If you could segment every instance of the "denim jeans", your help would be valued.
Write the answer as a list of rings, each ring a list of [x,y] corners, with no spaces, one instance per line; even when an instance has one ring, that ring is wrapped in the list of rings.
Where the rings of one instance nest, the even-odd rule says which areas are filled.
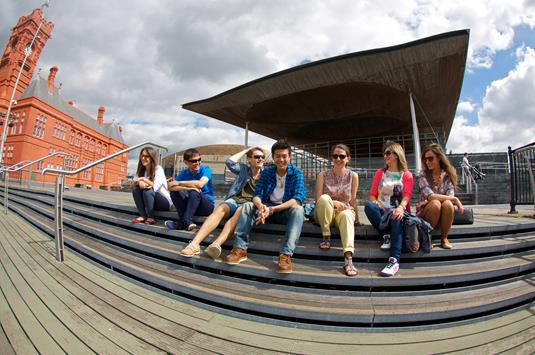
[[[295,205],[281,212],[277,212],[267,218],[265,223],[274,223],[286,225],[285,240],[279,253],[292,256],[298,242],[304,220],[304,211],[302,206]],[[257,212],[256,206],[252,202],[248,202],[242,205],[242,209],[236,229],[234,247],[240,248],[246,250],[248,248],[250,231],[255,223]]]
[[[404,238],[403,231],[402,220],[390,220],[390,230],[380,230],[379,226],[382,216],[387,212],[376,204],[368,201],[365,206],[364,210],[366,215],[373,226],[381,235],[390,234],[390,240],[391,244],[390,251],[390,256],[396,258],[399,262],[403,244]]]
[[[170,207],[168,200],[161,194],[156,192],[152,189],[140,189],[139,187],[135,187],[132,192],[135,203],[138,210],[139,215],[144,218],[154,218],[154,214],[155,210],[164,211],[168,211]]]
[[[171,198],[177,210],[178,218],[177,229],[183,229],[189,226],[192,222],[192,218],[194,215],[199,216],[208,216],[213,212],[214,206],[213,204],[207,196],[194,190],[184,190],[180,191],[174,191],[170,193]]]

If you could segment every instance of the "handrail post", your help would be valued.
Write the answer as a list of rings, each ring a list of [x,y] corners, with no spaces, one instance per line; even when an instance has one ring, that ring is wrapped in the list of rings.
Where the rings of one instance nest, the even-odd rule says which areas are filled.
[[[508,152],[509,164],[511,191],[510,205],[510,209],[509,214],[513,214],[517,213],[516,209],[515,192],[516,187],[515,180],[515,176],[513,158],[514,160],[513,153],[511,147],[512,146],[508,146]]]
[[[7,216],[8,213],[8,176],[9,174],[7,170],[5,170],[4,173],[4,211]]]
[[[57,261],[62,262],[64,261],[64,250],[63,227],[63,198],[64,176],[63,174],[59,174],[56,179],[55,194],[55,234],[56,256]]]

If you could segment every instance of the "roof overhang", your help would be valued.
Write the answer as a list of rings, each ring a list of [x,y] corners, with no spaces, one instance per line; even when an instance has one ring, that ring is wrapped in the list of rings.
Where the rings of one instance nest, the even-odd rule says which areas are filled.
[[[411,91],[417,102],[417,120],[421,132],[430,131],[430,126],[443,132],[447,138],[452,125],[463,80],[469,40],[469,29],[446,33],[391,47],[347,54],[302,65],[272,74],[247,83],[207,99],[184,104],[183,108],[241,127],[247,122],[250,130],[275,139],[284,137],[294,144],[300,144],[368,137],[377,137],[396,134],[412,134],[409,95]]]

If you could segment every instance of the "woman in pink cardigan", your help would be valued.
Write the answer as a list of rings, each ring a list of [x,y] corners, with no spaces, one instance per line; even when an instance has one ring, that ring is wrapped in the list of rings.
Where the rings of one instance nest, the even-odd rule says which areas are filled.
[[[395,275],[399,268],[399,263],[403,240],[403,228],[402,224],[404,212],[410,212],[410,207],[409,203],[412,196],[413,181],[413,177],[408,168],[403,148],[398,143],[391,141],[387,141],[384,146],[383,153],[385,167],[376,171],[369,197],[370,201],[365,204],[365,212],[372,225],[383,237],[384,242],[381,246],[381,250],[390,250],[390,256],[387,264],[380,274],[382,276],[391,276]]]

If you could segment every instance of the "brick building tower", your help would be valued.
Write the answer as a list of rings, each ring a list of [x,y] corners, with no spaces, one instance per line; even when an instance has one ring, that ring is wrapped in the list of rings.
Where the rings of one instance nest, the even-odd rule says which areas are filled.
[[[40,54],[51,34],[54,24],[44,21],[23,70],[15,98],[17,102],[12,108],[12,113],[7,132],[7,138],[3,154],[3,163],[10,165],[26,160],[34,160],[57,151],[63,151],[72,155],[65,161],[67,169],[73,170],[86,164],[123,149],[127,147],[122,137],[122,128],[116,124],[104,122],[105,107],[98,107],[96,118],[77,108],[73,100],[64,100],[54,79],[59,69],[55,66],[51,68],[47,78],[37,76],[32,79]],[[0,116],[4,116],[24,57],[24,50],[31,41],[43,16],[40,9],[36,9],[30,15],[21,17],[14,28],[4,51],[0,65]],[[66,184],[71,185],[79,184],[94,187],[107,186],[118,186],[127,176],[127,153],[66,179]],[[18,176],[13,174],[14,178],[31,179],[37,181],[54,182],[56,177],[49,175],[44,176],[37,173],[46,167],[63,168],[63,157],[57,156],[32,167],[34,173],[24,172]],[[5,119],[0,117],[0,124],[5,124]]]

